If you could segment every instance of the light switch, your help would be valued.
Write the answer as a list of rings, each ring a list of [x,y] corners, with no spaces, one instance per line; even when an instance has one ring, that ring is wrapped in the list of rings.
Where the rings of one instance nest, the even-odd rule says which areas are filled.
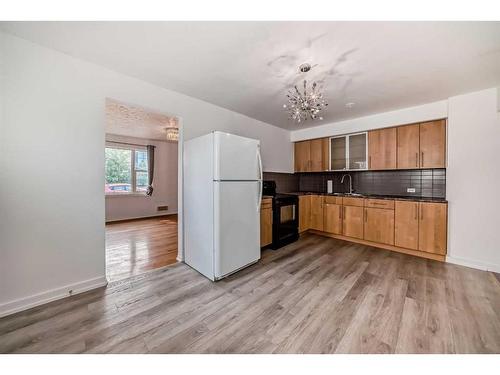
[[[415,193],[416,191],[416,189],[414,188],[407,188],[407,192],[410,193]]]

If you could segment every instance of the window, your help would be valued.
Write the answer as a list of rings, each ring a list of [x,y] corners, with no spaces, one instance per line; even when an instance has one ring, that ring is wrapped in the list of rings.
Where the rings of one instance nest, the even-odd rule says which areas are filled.
[[[145,193],[148,185],[148,157],[147,150],[139,146],[121,146],[105,147],[105,194],[114,195],[138,193]]]

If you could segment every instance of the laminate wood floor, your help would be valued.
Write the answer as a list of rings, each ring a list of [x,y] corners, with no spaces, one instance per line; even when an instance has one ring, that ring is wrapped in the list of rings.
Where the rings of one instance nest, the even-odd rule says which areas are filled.
[[[71,297],[0,319],[0,352],[7,353],[250,353],[500,353],[500,283],[492,273],[437,262],[305,233],[300,240],[277,251],[266,250],[260,262],[220,282],[211,282],[183,263],[178,263],[160,270],[112,283],[107,287]]]
[[[106,273],[109,281],[114,281],[126,278],[172,264],[177,262],[178,232],[177,215],[159,217],[106,224]]]

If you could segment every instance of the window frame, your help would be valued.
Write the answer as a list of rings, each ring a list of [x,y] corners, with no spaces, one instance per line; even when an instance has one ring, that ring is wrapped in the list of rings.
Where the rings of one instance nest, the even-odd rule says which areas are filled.
[[[105,196],[129,196],[133,195],[138,196],[146,196],[146,191],[137,190],[137,172],[145,172],[149,174],[148,169],[136,169],[136,151],[146,151],[147,155],[147,147],[140,145],[132,145],[124,144],[117,142],[110,141],[106,141],[105,148],[118,149],[131,151],[131,186],[132,188],[130,192],[105,192]]]

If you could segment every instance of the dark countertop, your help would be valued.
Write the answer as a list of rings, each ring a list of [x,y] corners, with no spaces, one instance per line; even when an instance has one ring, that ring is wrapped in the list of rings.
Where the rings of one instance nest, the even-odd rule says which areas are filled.
[[[443,198],[423,197],[413,196],[406,196],[384,195],[367,194],[353,195],[355,196],[342,193],[333,193],[307,192],[288,192],[282,194],[299,195],[313,195],[334,196],[343,197],[362,198],[377,199],[400,200],[408,200],[413,201],[426,202],[447,203],[447,200]]]

